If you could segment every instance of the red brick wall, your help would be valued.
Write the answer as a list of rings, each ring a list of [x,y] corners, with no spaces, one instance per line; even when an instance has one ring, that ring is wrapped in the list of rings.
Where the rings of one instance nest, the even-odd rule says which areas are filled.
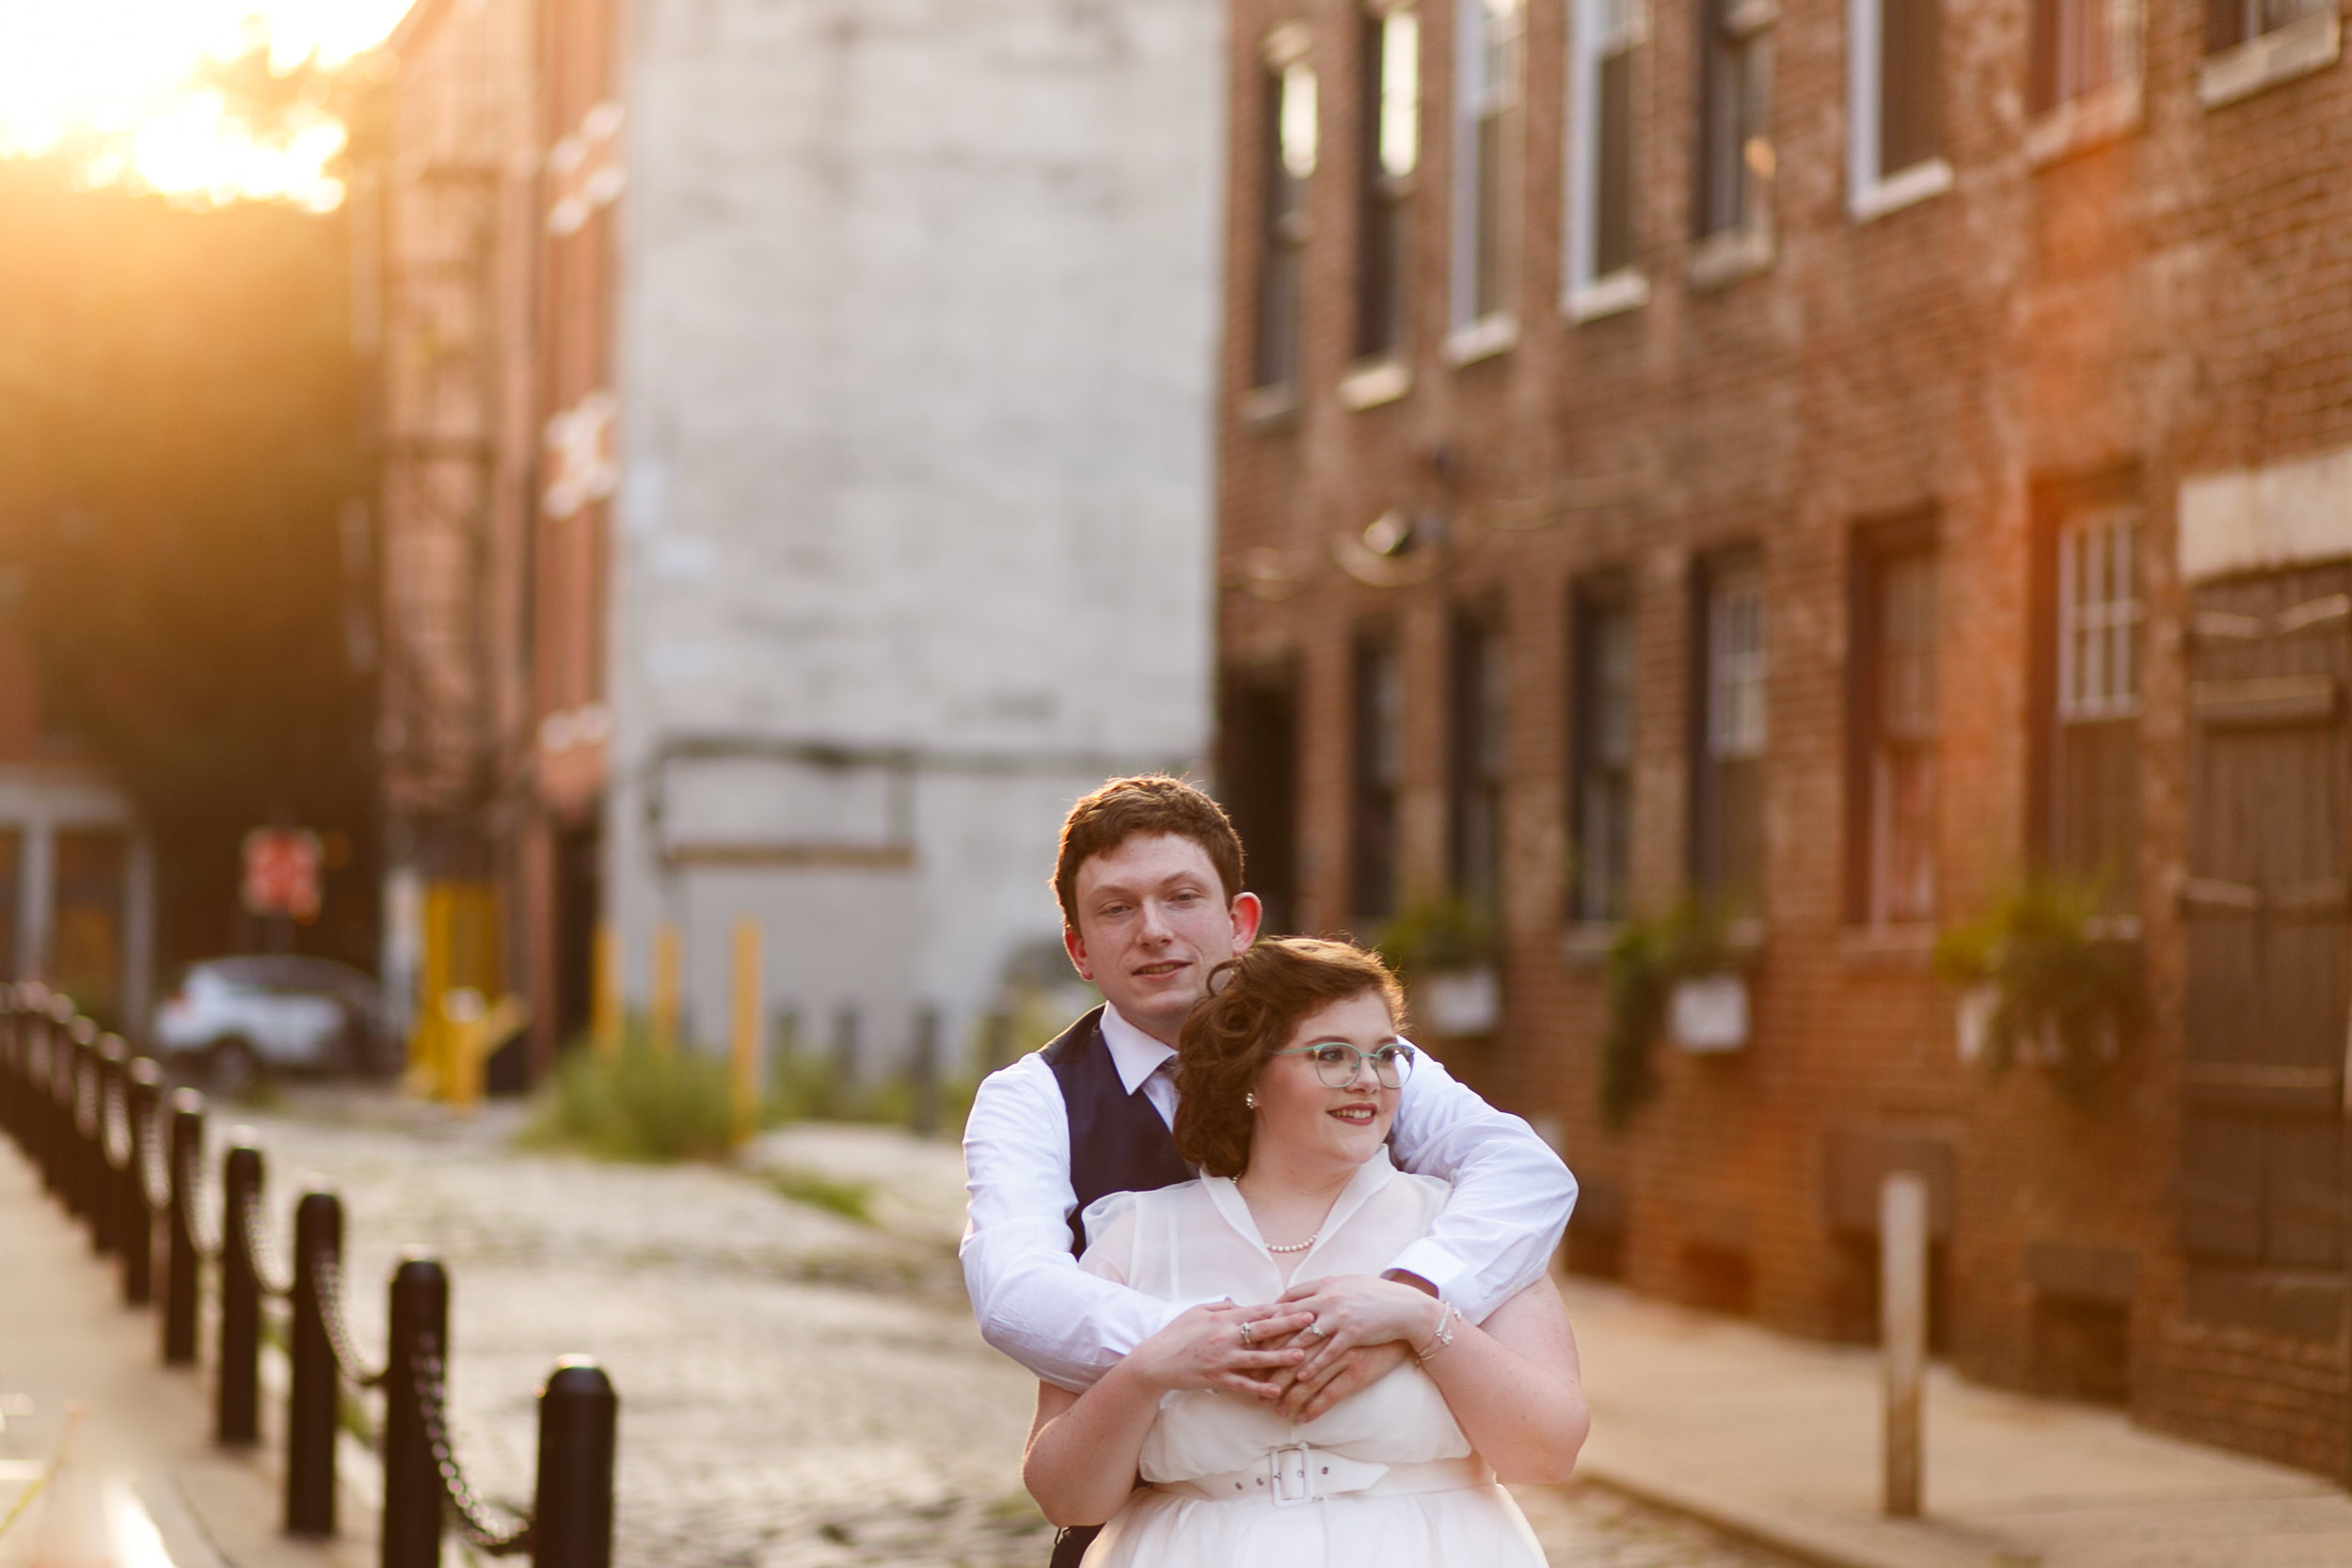
[[[1491,1042],[1449,1052],[1501,1101],[1556,1123],[1579,1172],[1623,1196],[1627,1275],[1639,1289],[1686,1299],[1713,1290],[1703,1249],[1745,1254],[1755,1315],[1778,1328],[1826,1335],[1852,1316],[1823,1196],[1832,1130],[1874,1129],[1943,1140],[1955,1153],[1946,1337],[1965,1370],[2011,1385],[2034,1376],[2031,1243],[2121,1247],[2138,1257],[2131,1323],[2134,1412],[2150,1422],[2341,1475],[2349,1465],[2345,1350],[2202,1330],[2184,1318],[2172,1208],[2183,952],[2166,891],[2185,844],[2184,592],[2172,570],[2174,499],[2182,476],[2352,443],[2352,69],[2339,66],[2212,111],[2195,97],[2202,14],[2179,0],[2150,0],[2140,129],[2038,170],[2025,157],[2026,8],[1968,2],[1947,8],[1945,50],[1949,193],[1865,224],[1845,211],[1845,9],[1841,0],[1785,0],[1774,30],[1772,267],[1709,293],[1687,284],[1694,69],[1691,0],[1653,0],[1634,74],[1645,307],[1577,326],[1560,309],[1565,18],[1561,0],[1534,0],[1525,47],[1516,348],[1459,370],[1444,362],[1452,6],[1423,3],[1423,148],[1413,218],[1406,397],[1359,413],[1340,405],[1353,304],[1355,21],[1352,0],[1235,0],[1221,478],[1222,656],[1229,668],[1295,657],[1301,673],[1301,924],[1325,930],[1347,925],[1348,645],[1362,626],[1394,626],[1407,662],[1406,896],[1444,879],[1444,630],[1452,606],[1500,600],[1511,653],[1503,1025]],[[1845,907],[1848,583],[1857,526],[1930,510],[1941,550],[1939,896],[1946,920],[1973,913],[2023,868],[2029,847],[2028,537],[2036,485],[2108,472],[2127,476],[2145,508],[2144,944],[2161,1023],[2092,1109],[2077,1109],[2030,1069],[1994,1083],[1956,1059],[1952,991],[1931,974],[1927,932],[1851,929]],[[1564,946],[1568,586],[1590,570],[1629,568],[1637,586],[1636,904],[1659,909],[1684,881],[1692,563],[1720,545],[1762,545],[1770,635],[1766,929],[1750,1049],[1722,1061],[1658,1051],[1659,1092],[1623,1132],[1605,1128],[1595,1108],[1604,1003],[1598,963]],[[1324,124],[1311,202],[1306,368],[1296,415],[1270,425],[1245,418],[1260,167],[1256,54],[1268,27],[1295,19],[1312,26]],[[1333,544],[1397,505],[1449,524],[1425,582],[1371,588],[1338,567]]]

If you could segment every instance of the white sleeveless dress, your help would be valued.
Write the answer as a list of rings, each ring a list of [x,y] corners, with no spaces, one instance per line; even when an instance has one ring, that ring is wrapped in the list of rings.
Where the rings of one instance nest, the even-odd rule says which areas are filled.
[[[1522,1513],[1475,1454],[1426,1371],[1411,1361],[1311,1422],[1297,1423],[1254,1401],[1207,1390],[1167,1394],[1139,1457],[1144,1487],[1109,1521],[1083,1560],[1087,1568],[1543,1568],[1545,1558]],[[1166,1300],[1271,1302],[1287,1287],[1232,1180],[1213,1177],[1156,1192],[1113,1195],[1088,1209],[1085,1269]],[[1448,1182],[1397,1171],[1384,1150],[1358,1171],[1289,1281],[1377,1273],[1430,1227],[1451,1191]]]

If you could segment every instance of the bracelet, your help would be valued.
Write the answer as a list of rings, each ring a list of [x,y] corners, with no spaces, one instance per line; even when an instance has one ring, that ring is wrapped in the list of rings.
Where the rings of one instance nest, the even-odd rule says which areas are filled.
[[[1444,1304],[1438,1323],[1427,1348],[1416,1350],[1417,1359],[1422,1362],[1432,1359],[1454,1343],[1453,1320],[1459,1316],[1458,1310],[1450,1304]]]

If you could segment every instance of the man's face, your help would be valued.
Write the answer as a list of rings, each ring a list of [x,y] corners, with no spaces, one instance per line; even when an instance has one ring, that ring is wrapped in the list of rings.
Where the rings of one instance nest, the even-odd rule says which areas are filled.
[[[1205,989],[1213,966],[1245,950],[1256,937],[1261,915],[1257,898],[1244,892],[1228,902],[1217,873],[1202,847],[1190,838],[1170,834],[1136,834],[1080,864],[1075,880],[1076,929],[1065,929],[1065,945],[1080,974],[1093,983],[1126,1020],[1165,1043],[1173,1044],[1185,1016]]]

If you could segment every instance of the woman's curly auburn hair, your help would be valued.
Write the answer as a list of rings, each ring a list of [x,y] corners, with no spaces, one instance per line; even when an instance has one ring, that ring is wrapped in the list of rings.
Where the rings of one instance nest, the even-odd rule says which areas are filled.
[[[1195,1006],[1182,1028],[1178,1049],[1179,1103],[1173,1130],[1177,1151],[1210,1176],[1239,1177],[1248,1165],[1254,1119],[1246,1101],[1274,1052],[1285,1045],[1302,1021],[1327,1006],[1368,994],[1379,996],[1398,1028],[1405,1022],[1405,995],[1396,976],[1377,957],[1347,942],[1302,938],[1265,939],[1211,971],[1208,994]]]

